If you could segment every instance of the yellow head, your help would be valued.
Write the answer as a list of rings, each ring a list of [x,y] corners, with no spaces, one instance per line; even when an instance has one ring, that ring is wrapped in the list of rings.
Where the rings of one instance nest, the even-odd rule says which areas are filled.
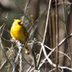
[[[12,25],[14,27],[18,27],[19,25],[19,27],[23,26],[22,21],[18,19],[14,19],[14,21]]]

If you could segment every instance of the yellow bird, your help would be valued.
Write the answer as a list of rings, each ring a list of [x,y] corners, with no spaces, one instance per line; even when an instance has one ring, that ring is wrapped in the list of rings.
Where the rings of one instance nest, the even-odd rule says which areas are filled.
[[[12,39],[20,41],[20,42],[25,44],[26,41],[28,37],[28,33],[24,26],[23,25],[22,21],[19,19],[14,19],[14,21],[11,27],[10,32]],[[29,50],[27,46],[25,49],[25,53],[28,54],[29,52]]]

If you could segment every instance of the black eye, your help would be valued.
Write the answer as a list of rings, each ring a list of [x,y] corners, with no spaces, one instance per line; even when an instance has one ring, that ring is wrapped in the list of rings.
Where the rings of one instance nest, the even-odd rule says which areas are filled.
[[[21,25],[21,22],[18,22],[19,25]]]

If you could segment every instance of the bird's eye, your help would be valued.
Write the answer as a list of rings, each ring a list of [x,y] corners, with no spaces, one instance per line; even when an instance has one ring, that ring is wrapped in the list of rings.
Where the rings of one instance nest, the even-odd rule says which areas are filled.
[[[19,25],[21,25],[21,22],[18,22]]]

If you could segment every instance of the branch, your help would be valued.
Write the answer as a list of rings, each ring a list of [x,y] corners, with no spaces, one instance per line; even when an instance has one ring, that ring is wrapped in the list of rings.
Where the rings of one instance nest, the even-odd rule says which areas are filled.
[[[49,57],[55,50],[57,48],[63,44],[66,40],[72,36],[72,32],[70,35],[65,38],[54,48],[53,48],[51,52],[47,55],[45,51],[42,51],[45,53],[45,57],[46,57],[39,66],[38,69],[40,69],[40,67],[44,64],[46,60],[54,67],[56,67],[56,64],[55,64],[51,61]],[[72,69],[65,66],[59,66],[58,64],[58,67],[63,69],[66,68],[70,70],[72,70]],[[42,48],[44,49],[44,45],[41,43]],[[66,56],[67,56],[67,55],[66,54]]]

